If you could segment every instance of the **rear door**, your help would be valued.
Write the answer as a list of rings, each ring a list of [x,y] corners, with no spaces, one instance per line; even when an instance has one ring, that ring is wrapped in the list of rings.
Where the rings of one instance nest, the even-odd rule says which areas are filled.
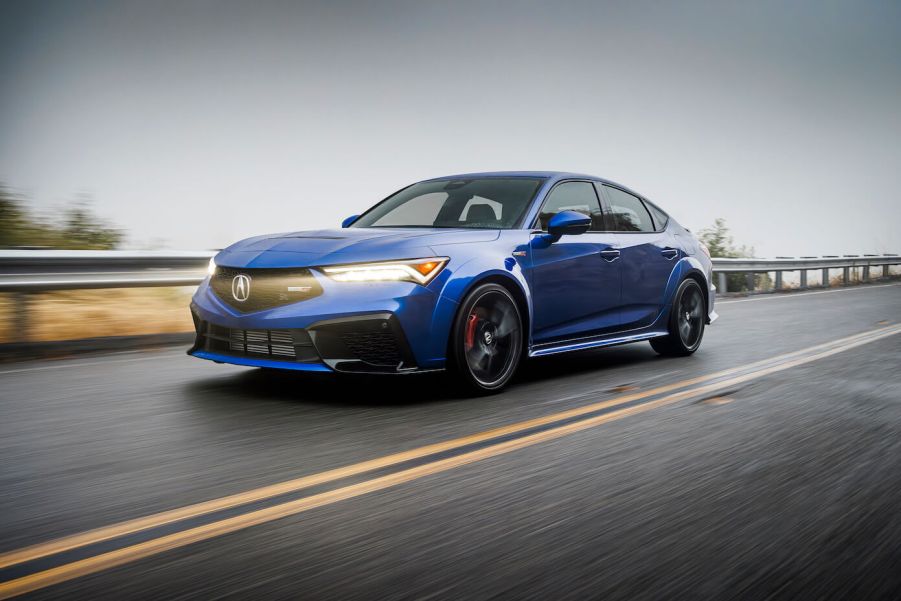
[[[674,267],[681,255],[678,245],[671,233],[666,230],[664,223],[656,223],[640,198],[620,188],[605,184],[597,187],[605,195],[607,217],[614,222],[621,254],[622,283],[621,316],[624,330],[651,325],[664,309],[666,287]]]
[[[608,230],[594,184],[587,181],[566,181],[558,184],[549,192],[533,226],[532,249],[533,343],[539,343],[583,337],[618,329],[620,322],[619,312],[621,279],[619,252],[616,248],[616,236]],[[589,231],[580,235],[567,235],[550,244],[545,243],[548,222],[553,215],[564,210],[578,211],[592,217],[592,225]]]

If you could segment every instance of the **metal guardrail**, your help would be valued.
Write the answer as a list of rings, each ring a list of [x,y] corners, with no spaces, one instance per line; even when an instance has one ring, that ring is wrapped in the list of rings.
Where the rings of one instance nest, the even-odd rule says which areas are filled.
[[[755,289],[755,274],[775,272],[774,290],[783,289],[783,273],[797,271],[800,275],[800,288],[808,288],[807,277],[810,270],[822,270],[822,286],[828,287],[830,283],[830,269],[842,269],[842,280],[844,285],[851,284],[851,270],[859,268],[861,272],[860,281],[867,281],[871,279],[871,268],[881,266],[883,270],[882,277],[890,276],[890,266],[901,264],[901,258],[896,254],[870,255],[860,255],[789,257],[778,257],[774,259],[740,258],[713,258],[714,271],[717,276],[717,288],[720,293],[728,292],[726,275],[732,273],[746,273],[746,288],[753,293]]]
[[[0,252],[0,292],[36,292],[60,290],[166,286],[189,286],[199,284],[205,276],[208,262],[216,251],[97,251],[7,250]]]
[[[42,250],[0,250],[0,292],[15,294],[15,328],[27,340],[29,300],[33,293],[61,290],[144,287],[195,286],[206,276],[207,264],[216,251],[64,251]],[[719,293],[729,292],[727,274],[746,273],[746,287],[750,292],[755,290],[755,274],[775,272],[774,290],[783,289],[783,272],[800,272],[800,288],[806,288],[808,270],[822,270],[822,284],[828,287],[830,269],[843,269],[843,284],[851,284],[851,269],[861,269],[861,281],[870,280],[872,268],[882,266],[882,276],[888,278],[890,265],[901,265],[901,257],[895,254],[883,255],[854,255],[767,259],[745,258],[713,258]]]

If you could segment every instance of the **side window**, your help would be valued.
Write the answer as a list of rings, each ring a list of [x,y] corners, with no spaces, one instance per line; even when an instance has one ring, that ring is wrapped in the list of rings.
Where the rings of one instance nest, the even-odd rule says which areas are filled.
[[[617,231],[644,232],[654,232],[654,227],[649,213],[639,198],[614,187],[605,186],[610,202],[610,209],[615,222]]]
[[[565,182],[553,188],[546,199],[539,214],[537,226],[547,232],[549,220],[557,213],[568,210],[579,212],[591,217],[592,221],[590,231],[604,231],[604,218],[593,185],[587,182]]]
[[[651,213],[654,220],[654,225],[657,230],[663,230],[666,226],[669,220],[669,216],[653,204],[646,201],[645,205]]]

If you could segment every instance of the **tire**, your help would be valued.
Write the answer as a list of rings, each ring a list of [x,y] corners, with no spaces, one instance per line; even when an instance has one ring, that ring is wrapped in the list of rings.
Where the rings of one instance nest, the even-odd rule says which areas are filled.
[[[477,287],[469,293],[461,304],[452,329],[449,347],[449,370],[458,383],[469,393],[486,394],[498,392],[506,386],[516,371],[523,353],[523,328],[520,310],[515,300],[507,289],[497,284],[487,283]]]
[[[706,305],[701,287],[694,279],[686,279],[680,285],[674,297],[673,303],[669,318],[668,329],[669,334],[663,337],[651,339],[650,343],[653,349],[658,353],[665,356],[687,356],[693,354],[700,346],[704,332],[706,319],[705,310]]]

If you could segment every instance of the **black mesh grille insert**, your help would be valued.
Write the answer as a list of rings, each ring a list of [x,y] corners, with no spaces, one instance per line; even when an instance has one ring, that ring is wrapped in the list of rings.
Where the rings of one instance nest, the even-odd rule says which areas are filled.
[[[215,294],[228,305],[243,313],[264,310],[313,298],[322,294],[322,288],[309,269],[301,268],[255,269],[238,269],[226,267],[217,267],[216,272],[211,278],[210,285]],[[246,276],[238,281],[238,276]],[[237,300],[245,296],[247,300]]]
[[[226,328],[205,322],[199,322],[197,346],[206,350],[230,355],[302,362],[317,362],[321,360],[314,347],[309,333],[302,329],[290,330],[274,330],[256,329],[250,330]]]
[[[402,362],[402,355],[395,334],[391,332],[365,332],[360,331],[343,333],[340,338],[357,359],[376,365],[396,366]]]

